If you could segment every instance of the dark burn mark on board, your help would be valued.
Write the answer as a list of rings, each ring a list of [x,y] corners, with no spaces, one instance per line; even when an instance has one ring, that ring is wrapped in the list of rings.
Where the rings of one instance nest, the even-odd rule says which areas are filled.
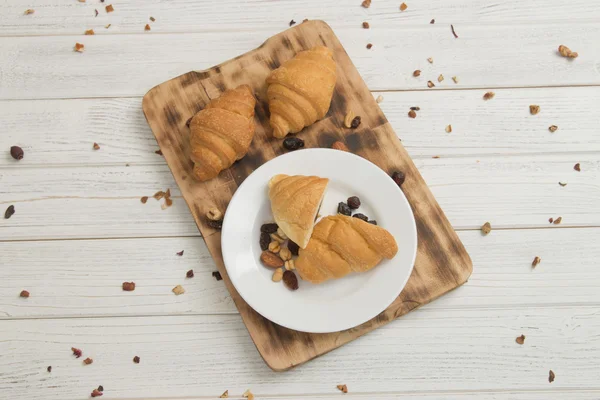
[[[268,115],[266,110],[268,110],[268,102],[264,102],[260,101],[257,97],[257,101],[255,105],[255,116],[258,120],[258,124],[262,124],[264,120],[268,125],[268,119],[269,121]]]
[[[345,137],[348,148],[354,153],[358,152],[362,150],[375,150],[379,149],[379,144],[376,135],[371,129],[365,129],[360,131],[351,133]]]
[[[283,36],[282,39],[282,44],[285,48],[289,50],[293,50],[293,45],[289,39],[285,36]]]
[[[168,102],[165,106],[163,111],[166,119],[172,127],[177,127],[180,120],[181,120],[181,116],[179,112],[177,111],[172,102]]]
[[[256,169],[266,162],[266,160],[260,149],[251,150],[240,160],[239,160],[230,167],[231,174],[237,186],[241,185],[242,182]]]
[[[323,132],[318,135],[317,140],[319,147],[326,148],[331,148],[334,142],[338,141],[339,137],[335,134],[327,132]]]
[[[378,127],[387,124],[388,122],[387,118],[382,114],[384,113],[377,113],[377,115],[374,122],[375,122],[375,126],[373,127]]]
[[[318,34],[320,40],[322,44],[322,45],[327,46],[327,44],[324,38],[320,33],[319,36]]]
[[[237,82],[237,80],[238,82],[243,75],[244,73],[245,72],[243,68],[240,69],[232,73],[232,80]]]
[[[303,50],[306,50],[314,46],[311,46],[307,45],[307,44],[303,37],[296,35],[295,38],[298,43]]]
[[[186,74],[184,74],[181,78],[181,83],[182,88],[185,88],[191,85],[198,84],[196,85],[201,85],[200,78],[199,80],[200,76],[201,75],[196,72],[190,72]]]
[[[430,263],[436,266],[435,272],[439,275],[443,275],[448,272],[448,267],[451,263],[447,253],[439,245],[439,241],[436,234],[430,229],[429,225],[425,222],[420,214],[415,214],[415,220],[417,227],[417,232],[419,240],[419,244],[422,244],[423,248],[423,253],[427,253]],[[436,277],[436,281],[445,281],[445,279],[441,276]]]
[[[213,68],[213,69],[215,73],[216,74],[220,74],[221,72],[221,66],[217,66]]]
[[[221,79],[216,79],[212,81],[213,85],[219,90],[220,94],[221,94],[227,90],[227,88],[226,86]]]
[[[338,123],[342,123],[346,114],[348,105],[345,96],[336,88],[334,91],[330,107],[328,111],[327,115],[340,117],[342,121],[338,121]]]

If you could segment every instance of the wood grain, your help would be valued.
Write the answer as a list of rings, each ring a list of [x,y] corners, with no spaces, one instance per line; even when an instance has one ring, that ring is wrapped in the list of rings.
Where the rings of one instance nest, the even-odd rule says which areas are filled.
[[[289,373],[275,373],[267,368],[256,351],[239,316],[204,316],[72,319],[43,319],[0,322],[0,371],[0,399],[17,399],[26,393],[27,400],[79,400],[89,398],[90,389],[102,384],[108,399],[140,399],[204,397],[213,400],[226,389],[238,396],[250,387],[258,400],[277,395],[290,399],[305,398],[313,394],[342,399],[335,385],[345,383],[352,393],[364,393],[371,400],[384,393],[394,393],[401,399],[416,392],[472,393],[502,391],[542,391],[536,400],[544,399],[548,390],[563,391],[582,389],[600,390],[597,375],[597,361],[600,356],[597,333],[600,328],[600,307],[555,307],[472,310],[418,310],[334,352],[304,365]],[[92,365],[85,366],[71,355],[73,345],[95,360]],[[548,369],[557,373],[555,382],[548,384]],[[522,347],[514,341],[521,333],[527,336]],[[141,364],[131,362],[134,355],[141,356]],[[51,375],[45,370],[48,365],[54,366]]]
[[[600,152],[600,135],[596,134],[600,122],[600,114],[596,112],[596,104],[600,103],[600,90],[594,87],[576,87],[572,88],[544,88],[498,89],[493,102],[484,102],[482,98],[484,91],[479,89],[465,90],[386,92],[373,92],[374,97],[383,96],[384,100],[379,105],[412,158],[483,156],[490,155],[527,155],[552,154]],[[4,101],[0,110],[0,125],[6,128],[0,140],[0,149],[17,143],[27,151],[27,157],[18,164],[11,157],[0,157],[0,168],[12,167],[18,170],[24,166],[79,166],[83,165],[122,166],[126,163],[133,165],[165,165],[164,159],[154,153],[158,146],[140,111],[141,98],[116,98],[108,99],[23,100],[18,102]],[[533,102],[541,105],[543,112],[534,118],[529,115],[527,106]],[[407,110],[412,106],[420,106],[417,119],[408,119]],[[560,127],[556,133],[550,133],[547,129],[552,123]],[[101,151],[92,151],[93,142],[100,143]],[[452,134],[445,133],[445,128],[450,123],[453,127]]]
[[[600,45],[600,25],[594,22],[575,24],[476,25],[455,25],[461,38],[455,40],[447,25],[431,25],[419,27],[397,27],[365,30],[360,27],[341,29],[338,33],[347,51],[371,90],[417,90],[428,91],[479,88],[600,85]],[[124,35],[119,41],[113,35],[18,37],[0,37],[0,46],[6,55],[0,58],[0,99],[23,99],[140,96],[156,83],[193,70],[201,70],[260,46],[263,39],[279,32],[274,29],[234,30],[200,33],[160,34],[144,33]],[[570,61],[557,55],[557,47],[561,42],[580,54],[578,59]],[[85,44],[85,53],[75,53],[73,47],[76,41]],[[436,88],[427,89],[427,80],[435,80]],[[418,79],[411,75],[416,68],[423,71]],[[436,80],[440,73],[447,77],[441,84]],[[452,83],[451,76],[459,76],[460,84]],[[368,42],[375,44],[371,50],[365,49]],[[139,73],[143,65],[153,66]],[[426,61],[430,56],[435,60],[432,65]]]
[[[337,38],[326,24],[320,21],[309,21],[271,38],[257,49],[203,72],[191,72],[157,86],[150,90],[143,99],[143,110],[174,176],[238,309],[259,352],[269,367],[279,372],[303,363],[353,340],[463,284],[473,271],[471,261],[462,244],[384,116]],[[265,79],[269,72],[300,51],[320,44],[327,45],[334,53],[338,69],[338,79],[329,112],[325,119],[303,130],[300,134],[308,147],[330,147],[335,140],[343,140],[353,152],[375,163],[389,174],[399,170],[406,173],[406,180],[402,188],[413,210],[418,232],[418,247],[414,270],[403,292],[387,309],[372,320],[350,330],[328,334],[309,334],[284,328],[272,323],[251,309],[236,291],[226,273],[221,254],[220,233],[207,225],[205,214],[212,206],[224,210],[236,188],[251,172],[266,161],[284,152],[279,140],[272,139],[267,114]],[[252,146],[245,157],[213,180],[202,183],[194,182],[188,147],[189,131],[184,122],[211,98],[215,98],[228,88],[234,88],[241,84],[250,84],[258,100],[256,111],[256,131]],[[360,127],[352,132],[340,127],[348,109],[352,110],[363,118]]]
[[[216,267],[201,237],[175,237],[103,240],[0,242],[0,264],[11,268],[0,268],[0,319],[82,317],[221,314],[238,313],[223,282],[217,282],[211,275]],[[494,230],[486,237],[478,231],[459,231],[459,236],[477,267],[466,285],[427,305],[427,309],[486,309],[503,307],[546,306],[573,306],[600,305],[600,292],[597,284],[600,280],[600,270],[593,267],[600,258],[600,229],[586,228],[540,229]],[[123,294],[120,286],[123,281],[136,281],[136,292]],[[185,296],[173,296],[171,289],[179,283],[187,290]],[[530,266],[534,256],[540,256],[543,262],[534,270]],[[17,296],[24,288],[32,293],[27,301]],[[191,268],[195,273],[194,279],[186,279],[185,274]],[[174,254],[182,250],[185,254],[180,258]]]
[[[115,0],[115,12],[107,14],[98,2],[89,1],[85,4],[60,0],[21,0],[6,3],[0,12],[3,22],[0,26],[0,35],[35,35],[82,34],[86,29],[95,28],[96,34],[141,33],[146,23],[150,23],[152,27],[151,33],[248,30],[269,28],[279,30],[285,28],[292,19],[300,23],[304,18],[326,20],[336,31],[342,28],[359,28],[363,20],[369,20],[373,29],[412,25],[428,25],[433,17],[438,25],[469,23],[494,24],[535,23],[540,21],[564,23],[566,14],[570,22],[589,20],[600,12],[599,4],[583,0],[549,3],[545,0],[533,0],[529,1],[509,0],[502,1],[456,0],[450,2],[443,0],[424,0],[408,3],[409,9],[400,13],[398,0],[376,0],[368,10],[360,6],[361,1],[344,2],[312,0],[305,0],[300,8],[295,0],[266,1],[262,0],[220,0],[217,7],[208,1],[182,0],[165,2],[160,0]],[[23,16],[24,9],[35,9],[35,14]],[[150,16],[156,17],[156,22],[149,21]],[[113,25],[107,30],[103,27],[109,23]],[[94,9],[99,9],[99,16],[95,16]]]

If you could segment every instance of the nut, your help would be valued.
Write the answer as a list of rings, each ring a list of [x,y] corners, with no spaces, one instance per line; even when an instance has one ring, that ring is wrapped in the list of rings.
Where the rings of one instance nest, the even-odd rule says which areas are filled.
[[[435,85],[430,79],[427,83],[427,85],[430,89],[431,88],[435,87]]]
[[[368,43],[366,46],[367,49],[371,49],[373,45],[371,44],[373,43]]]
[[[291,251],[287,248],[281,248],[279,253],[279,257],[284,261],[286,261],[290,260],[292,256]]]
[[[369,29],[370,27],[369,23],[365,21],[365,22],[362,23],[362,27],[365,29]]]
[[[445,130],[447,133],[451,133],[452,131],[452,127],[453,126],[449,125],[445,128]]]
[[[349,109],[344,119],[344,126],[347,128],[351,128],[352,126],[352,122],[355,117],[355,115],[353,111]]]
[[[26,10],[25,10],[24,14],[27,15],[33,14],[35,11],[32,9],[28,9]]]
[[[416,70],[413,72],[413,76],[416,77],[417,77],[421,75],[421,70]]]
[[[140,200],[142,204],[146,204],[146,203],[148,200],[148,196],[142,196]]]
[[[272,252],[273,253],[278,253],[280,250],[280,243],[276,241],[272,241],[268,246],[268,251]]]
[[[555,379],[555,373],[551,370],[549,370],[549,383],[552,383]]]
[[[98,397],[103,395],[103,393],[97,389],[94,389],[91,393],[91,397],[93,398]]]
[[[495,93],[490,91],[491,92],[487,92],[483,95],[483,99],[487,101],[488,100],[493,99],[495,97]]]
[[[560,224],[562,220],[562,217],[560,216],[554,220],[553,223],[554,224]]]
[[[133,361],[134,363],[139,364],[140,362],[140,357],[138,356],[134,356]]]
[[[489,234],[491,232],[492,228],[490,223],[488,221],[481,226],[481,232],[485,235]]]
[[[87,358],[82,362],[86,365],[92,364],[93,363],[93,359],[92,359],[88,357],[89,358]]]
[[[268,267],[273,268],[279,268],[283,266],[284,266],[284,261],[278,256],[272,252],[270,251],[263,251],[261,254],[260,259],[263,264]]]
[[[415,111],[414,110],[410,110],[408,113],[408,115],[409,117],[414,119],[414,117],[415,119],[417,115]]]
[[[285,269],[289,271],[291,270],[295,270],[295,263],[293,259],[289,259],[291,260],[285,261],[284,265]]]
[[[150,25],[148,24],[146,24],[144,30],[146,31],[150,31],[151,29]]]
[[[75,51],[79,52],[83,52],[84,50],[84,44],[78,43],[76,43],[74,49]]]
[[[454,82],[455,83],[459,83],[459,78],[457,76],[453,76],[452,79]]]
[[[206,214],[206,217],[210,220],[214,221],[218,221],[223,219],[223,215],[221,211],[216,208],[212,207],[214,208],[210,208]]]
[[[278,228],[277,232],[277,236],[280,238],[284,240],[288,239],[287,235],[285,234],[281,228]]]
[[[191,269],[187,271],[186,276],[188,278],[192,278],[194,277],[194,273],[193,269]]]
[[[337,385],[337,389],[338,389],[344,393],[348,393],[347,385],[345,384],[341,385]]]
[[[382,95],[380,95],[376,98],[376,102],[378,103],[381,103],[384,99]]]
[[[274,272],[272,276],[272,281],[275,282],[279,282],[282,280],[284,271],[280,268],[277,268]]]
[[[519,345],[523,345],[526,337],[524,336],[526,335],[520,335],[520,336],[516,338],[516,343],[521,344]]]
[[[538,105],[530,105],[529,107],[530,113],[531,115],[535,115],[539,113],[540,109],[540,106]]]
[[[578,53],[576,52],[572,52],[567,46],[561,45],[558,47],[558,51],[561,56],[568,58],[576,58],[578,57]]]
[[[409,7],[405,4],[407,3],[402,3],[400,6],[400,11],[404,11]]]
[[[29,291],[25,290],[23,290],[21,291],[19,296],[23,298],[28,298],[30,295]]]
[[[533,261],[532,263],[532,267],[534,268],[541,262],[541,258],[537,256],[536,256]]]
[[[134,291],[136,286],[134,282],[123,282],[122,285],[122,290],[125,291]]]
[[[17,146],[12,146],[10,149],[10,153],[12,157],[16,160],[20,160],[23,159],[24,153],[23,149],[21,147]]]
[[[178,296],[185,293],[185,289],[180,285],[178,285],[173,288],[173,289],[170,290]]]
[[[369,8],[371,4],[371,0],[364,0],[361,5],[365,8]]]
[[[437,82],[441,82],[445,79],[444,78],[442,74],[440,74],[437,79],[439,81]]]
[[[580,163],[576,163],[574,166],[574,170],[578,171],[579,173],[581,170]]]
[[[273,242],[274,241],[279,242],[277,243],[281,244],[285,242],[285,239],[281,237],[276,233],[273,233],[269,235]]]
[[[333,149],[349,152],[350,150],[343,142],[337,141],[333,143],[332,148]]]
[[[558,130],[558,126],[554,125],[550,125],[552,126],[548,126],[550,127],[548,128],[551,133],[552,131],[552,133]]]

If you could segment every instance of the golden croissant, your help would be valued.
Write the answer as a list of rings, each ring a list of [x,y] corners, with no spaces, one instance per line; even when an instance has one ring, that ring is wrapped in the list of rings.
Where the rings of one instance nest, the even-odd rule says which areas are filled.
[[[335,61],[332,56],[332,51],[321,45],[308,50],[299,52],[293,59],[287,61],[271,72],[266,81],[268,85],[267,94],[270,113],[270,123],[273,129],[273,136],[281,139],[289,133],[295,133],[323,118],[329,109],[337,77]]]
[[[390,259],[396,255],[398,248],[394,237],[385,229],[356,218],[339,214],[321,219],[314,229],[307,247],[299,250],[299,256],[295,262],[296,268],[302,279],[316,284],[331,279],[340,278],[352,272],[365,272],[376,266],[383,258]]]
[[[195,115],[191,121],[190,128],[191,159],[195,164],[193,170],[194,176],[201,181],[205,181],[214,178],[223,170],[228,168],[237,160],[241,159],[247,152],[255,132],[254,115],[255,99],[249,86],[243,85],[233,89],[225,91],[219,98],[213,100],[202,110]]]
[[[315,221],[329,180],[315,176],[304,176],[300,175],[292,176],[280,174],[271,178],[268,185],[272,211],[275,221],[288,238],[297,244],[302,248],[306,247],[312,234]]]

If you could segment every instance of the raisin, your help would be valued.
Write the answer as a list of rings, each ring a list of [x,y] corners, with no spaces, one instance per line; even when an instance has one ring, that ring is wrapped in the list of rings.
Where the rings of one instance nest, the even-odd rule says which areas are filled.
[[[338,213],[348,216],[349,216],[353,213],[352,212],[350,208],[346,203],[342,202],[341,201],[338,205]]]
[[[347,199],[347,203],[350,208],[353,209],[357,209],[360,207],[361,203],[360,199],[356,196],[352,196]]]
[[[302,139],[295,137],[288,137],[284,139],[283,143],[283,147],[286,149],[291,151],[299,149],[304,147],[304,142]]]
[[[15,213],[15,209],[14,205],[11,205],[6,209],[4,217],[5,219],[9,219]]]
[[[299,253],[299,245],[294,242],[290,239],[288,239],[288,243],[287,246],[291,253],[293,255],[297,256]]]
[[[359,116],[357,116],[352,120],[351,124],[351,128],[354,129],[358,128],[359,125],[360,127],[361,121],[361,117]]]
[[[17,146],[12,146],[10,149],[10,153],[12,157],[16,160],[20,160],[23,159],[24,153],[23,149],[21,147]]]
[[[194,273],[192,269],[191,268],[188,272],[187,270],[186,277],[188,278],[192,278],[194,277]]]
[[[368,217],[365,215],[361,213],[357,213],[352,216],[352,217],[361,219],[362,220],[366,222],[368,222]]]
[[[400,171],[397,171],[392,174],[392,178],[397,185],[400,186],[405,182],[405,175],[404,173]]]
[[[268,223],[262,225],[260,231],[268,234],[277,232],[278,226],[276,223]]]
[[[221,281],[223,279],[219,271],[214,271],[213,270],[212,275],[217,281]]]
[[[271,240],[270,236],[269,234],[265,232],[261,232],[260,239],[260,247],[262,251],[266,251]]]
[[[376,220],[368,220],[367,222],[374,225],[378,225]]]
[[[292,271],[288,271],[286,270],[283,274],[283,279],[284,283],[289,289],[294,291],[298,289],[298,280],[296,276]]]
[[[215,229],[219,230],[222,229],[223,220],[219,220],[215,221],[213,220],[207,219],[207,225],[212,228]]]

